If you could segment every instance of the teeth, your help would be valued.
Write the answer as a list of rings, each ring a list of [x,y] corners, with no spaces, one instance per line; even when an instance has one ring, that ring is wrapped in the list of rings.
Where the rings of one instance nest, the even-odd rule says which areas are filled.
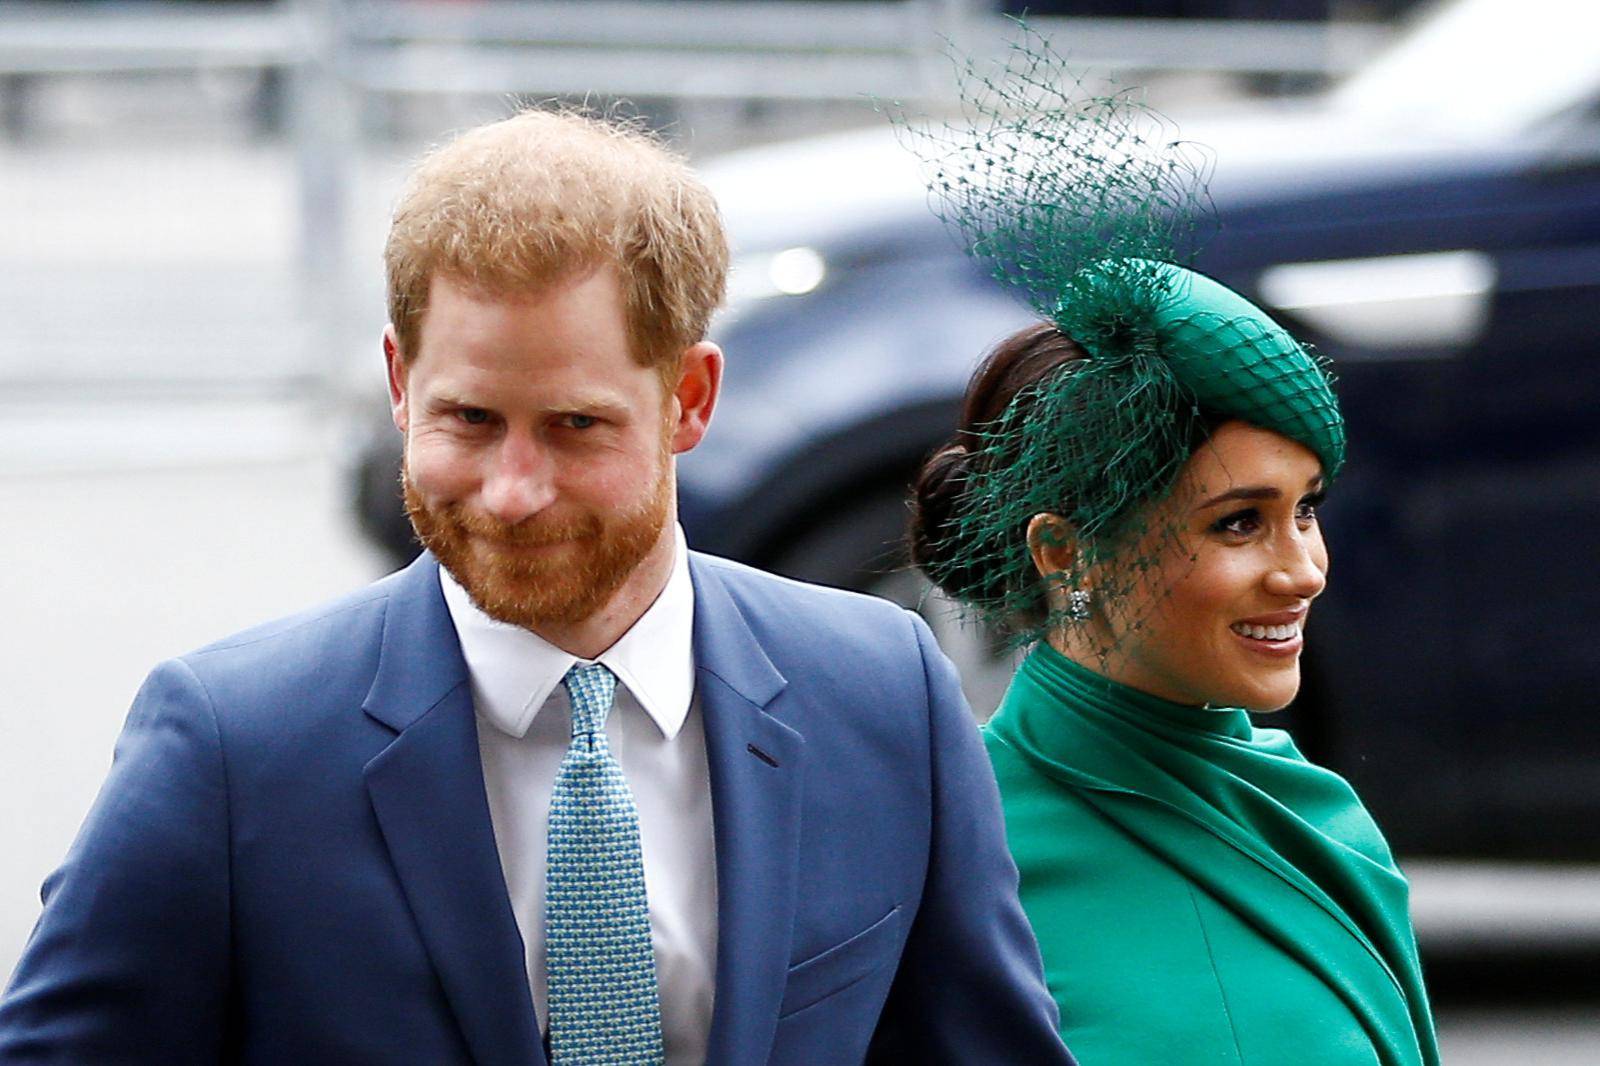
[[[1260,640],[1283,641],[1299,636],[1301,627],[1298,623],[1283,625],[1264,626],[1235,623],[1231,627],[1235,632],[1252,639]]]

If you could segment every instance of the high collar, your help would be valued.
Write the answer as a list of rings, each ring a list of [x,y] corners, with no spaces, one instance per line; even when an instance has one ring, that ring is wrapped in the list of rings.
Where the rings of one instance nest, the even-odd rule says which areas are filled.
[[[1419,1066],[1438,1062],[1407,909],[1407,888],[1377,827],[1343,778],[1307,762],[1282,730],[1253,728],[1245,711],[1180,705],[1119,685],[1041,644],[1025,659],[987,729],[992,749],[1011,751],[1052,787],[1065,787],[1138,843],[1281,945],[1286,945],[1357,1013],[1389,1063]],[[1041,826],[1028,843],[1013,833],[1012,848],[1050,849],[1040,835],[1058,831]]]
[[[522,738],[569,669],[582,660],[527,629],[494,620],[477,607],[454,577],[441,566],[439,573],[444,599],[460,641],[479,715],[505,734]],[[667,738],[676,737],[687,717],[694,689],[693,623],[696,604],[682,528],[675,529],[674,564],[664,588],[643,615],[595,661],[609,667]]]
[[[1220,708],[1180,704],[1124,685],[1090,669],[1063,654],[1042,641],[1024,661],[1020,670],[1043,688],[1070,703],[1085,704],[1127,721],[1168,730],[1178,730],[1243,741],[1251,740],[1254,729],[1246,711],[1236,708]]]

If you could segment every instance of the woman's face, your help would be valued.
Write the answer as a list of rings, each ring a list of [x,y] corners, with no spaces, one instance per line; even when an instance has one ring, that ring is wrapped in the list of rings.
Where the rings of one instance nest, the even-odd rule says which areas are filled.
[[[1134,550],[1160,560],[1130,592],[1126,611],[1094,610],[1090,624],[1111,647],[1100,666],[1116,681],[1175,702],[1276,710],[1288,704],[1298,691],[1304,628],[1311,602],[1324,589],[1328,559],[1315,512],[1323,487],[1321,463],[1309,449],[1272,431],[1233,421],[1222,424],[1185,464],[1172,494],[1154,509],[1145,542]]]

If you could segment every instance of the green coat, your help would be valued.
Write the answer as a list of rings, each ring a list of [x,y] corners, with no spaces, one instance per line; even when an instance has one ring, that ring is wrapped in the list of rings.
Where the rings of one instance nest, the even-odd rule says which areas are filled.
[[[1438,1055],[1407,909],[1407,887],[1374,823],[1342,778],[1306,762],[1283,731],[1255,729],[1244,711],[1178,706],[1114,684],[1041,644],[1024,663],[985,735],[1004,801],[1009,840],[1020,870],[1022,901],[1038,936],[1050,987],[1061,1009],[1064,1037],[1083,1066],[1200,1066],[1437,1066]]]

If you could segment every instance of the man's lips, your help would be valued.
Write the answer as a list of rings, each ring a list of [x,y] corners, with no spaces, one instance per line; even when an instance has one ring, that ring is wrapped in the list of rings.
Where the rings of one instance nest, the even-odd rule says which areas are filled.
[[[496,530],[492,531],[478,530],[468,527],[463,531],[474,540],[493,547],[508,550],[523,550],[567,546],[595,539],[595,534],[587,531],[577,531],[554,534],[543,532],[536,535],[512,533]]]
[[[525,561],[530,563],[550,560],[554,557],[567,555],[579,549],[581,542],[580,538],[548,541],[543,540],[534,542],[488,538],[474,538],[478,552],[490,558],[498,558],[506,562]]]

